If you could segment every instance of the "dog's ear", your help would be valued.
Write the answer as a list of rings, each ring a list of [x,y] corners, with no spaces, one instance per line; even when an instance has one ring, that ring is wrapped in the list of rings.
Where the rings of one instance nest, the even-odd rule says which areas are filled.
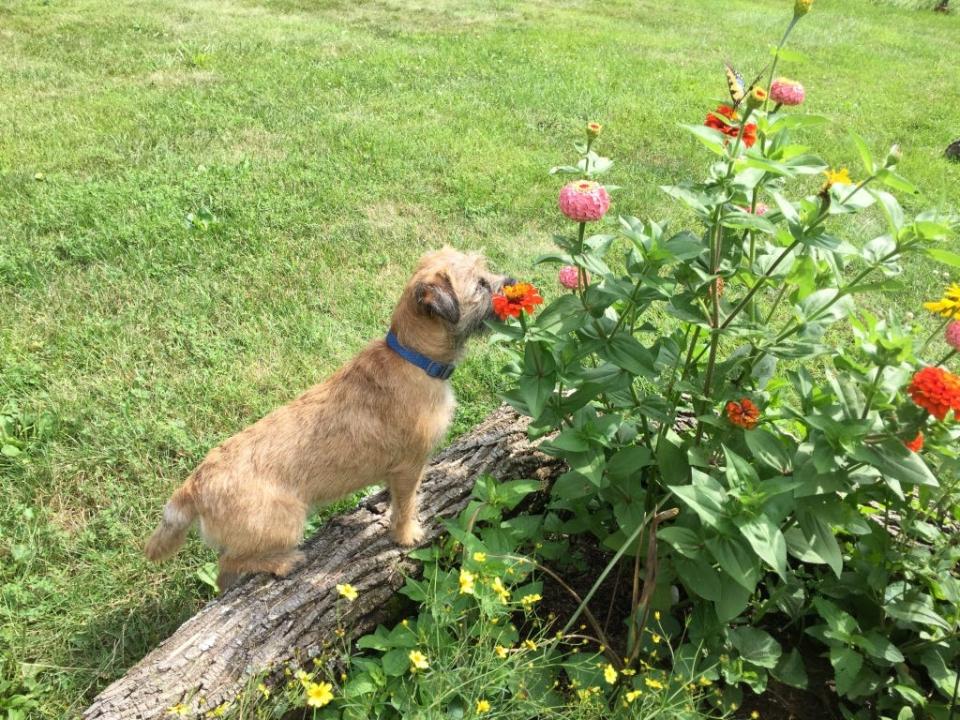
[[[429,314],[442,318],[455,325],[460,321],[460,305],[448,276],[444,273],[439,273],[433,281],[427,282],[419,282],[416,287],[415,295],[418,306]]]

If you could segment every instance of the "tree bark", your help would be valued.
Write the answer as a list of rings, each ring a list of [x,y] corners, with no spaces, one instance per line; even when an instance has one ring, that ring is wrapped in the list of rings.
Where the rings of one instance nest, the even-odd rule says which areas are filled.
[[[209,604],[98,696],[83,715],[88,720],[104,720],[169,718],[168,709],[182,702],[196,716],[234,699],[253,676],[285,663],[303,664],[319,654],[340,627],[351,640],[366,633],[386,617],[384,606],[403,583],[404,575],[416,572],[418,567],[388,536],[388,496],[385,490],[366,499],[355,510],[331,519],[303,546],[307,562],[287,578],[277,579],[260,574],[248,578]],[[486,474],[502,479],[538,477],[547,480],[561,471],[558,461],[534,450],[526,435],[527,421],[504,406],[437,456],[429,465],[420,494],[420,512],[425,531],[424,545],[442,533],[441,519],[454,517],[467,505],[475,479]],[[339,598],[335,585],[349,583],[360,592],[354,603]]]

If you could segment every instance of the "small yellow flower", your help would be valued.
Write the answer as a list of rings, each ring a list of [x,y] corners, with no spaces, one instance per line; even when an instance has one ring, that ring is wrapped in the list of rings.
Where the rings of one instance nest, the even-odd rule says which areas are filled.
[[[930,302],[925,302],[922,307],[943,317],[960,320],[960,284],[952,283],[944,292],[941,300]]]
[[[495,577],[491,584],[492,589],[497,595],[502,603],[506,603],[509,602],[510,596],[510,592],[504,585],[499,577]]]
[[[485,713],[490,711],[491,707],[490,703],[485,699],[479,699],[476,704],[476,714],[480,714]]]
[[[751,710],[750,716],[751,720],[757,720],[761,717],[759,712],[757,710],[753,710],[752,712]]]
[[[645,683],[650,689],[660,690],[664,688],[663,684],[657,680],[649,678],[644,678]]]
[[[661,615],[660,611],[655,611],[654,613],[654,617],[655,621],[659,622],[661,619]]]
[[[226,713],[230,706],[230,702],[224,702],[212,710],[206,713],[206,717],[211,718],[223,717]]]
[[[296,679],[300,681],[301,683],[305,684],[311,681],[313,678],[300,668],[295,674]]]
[[[358,593],[352,585],[348,584],[336,584],[336,589],[341,596],[346,598],[350,602],[354,601],[358,597]]]
[[[794,15],[797,17],[801,17],[807,14],[810,10],[813,4],[814,0],[795,0]]]
[[[542,596],[539,594],[529,594],[522,597],[520,602],[525,609],[529,609],[534,604],[542,599]]]
[[[342,638],[345,636],[346,632],[342,627],[337,627],[334,632],[337,637]]]
[[[172,706],[167,709],[167,714],[172,715],[183,717],[187,716],[190,711],[189,710],[188,706],[182,703],[177,704]]]
[[[605,681],[609,684],[615,684],[617,680],[618,674],[615,668],[611,664],[607,664],[604,669],[604,677]]]
[[[838,170],[829,169],[823,173],[827,179],[822,191],[824,192],[829,190],[834,185],[851,185],[852,181],[850,177],[848,169],[844,167]]]
[[[424,654],[417,650],[413,650],[407,655],[411,663],[411,672],[415,672],[418,670],[425,670],[430,668],[429,663],[427,658]]]
[[[502,659],[506,659],[508,657],[508,653],[507,648],[501,645],[497,645],[494,650],[494,651],[498,658]]]
[[[271,694],[270,689],[263,683],[258,683],[257,690],[261,693],[264,698],[269,698]]]
[[[330,683],[322,682],[320,683],[310,683],[307,687],[307,705],[316,708],[322,708],[331,702],[334,698],[332,691],[333,687]]]
[[[537,645],[533,640],[527,639],[522,642],[524,647],[530,650],[537,650]]]
[[[466,569],[461,569],[459,577],[459,594],[474,594],[475,590],[475,575]]]
[[[699,679],[699,684],[704,687],[709,686],[712,684],[712,680],[702,675]]]
[[[655,633],[653,633],[651,637],[651,641],[655,644],[659,644],[662,640],[661,636]]]
[[[626,693],[625,698],[628,704],[634,702],[638,697],[642,696],[643,692],[642,690],[633,690]]]
[[[487,559],[486,553],[480,551],[473,553],[473,560],[478,563],[485,563]]]
[[[628,677],[636,674],[636,670],[631,668],[623,668],[625,669],[621,670],[621,674]]]

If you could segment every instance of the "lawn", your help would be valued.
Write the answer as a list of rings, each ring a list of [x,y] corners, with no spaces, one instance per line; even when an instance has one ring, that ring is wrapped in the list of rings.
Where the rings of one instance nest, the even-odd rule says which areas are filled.
[[[279,0],[11,1],[0,9],[0,405],[25,447],[20,457],[0,459],[0,645],[3,675],[37,674],[38,717],[68,717],[202,605],[213,593],[196,573],[214,554],[194,539],[176,561],[149,567],[140,551],[166,497],[210,447],[320,379],[383,329],[399,287],[419,253],[444,243],[483,250],[499,270],[552,283],[529,267],[561,222],[554,204],[560,181],[545,170],[568,160],[586,118],[604,122],[604,150],[616,158],[614,210],[644,217],[684,219],[658,186],[703,173],[708,155],[678,124],[699,123],[725,92],[721,62],[728,58],[750,75],[769,61],[769,41],[781,31],[793,0],[615,0],[567,3],[466,0],[349,2]],[[960,18],[861,0],[817,0],[814,12],[791,39],[798,56],[780,67],[808,86],[808,109],[851,125],[881,154],[896,140],[904,147],[901,171],[924,190],[908,209],[960,205],[960,167],[941,158],[944,147],[960,135],[960,82],[956,54]],[[453,379],[461,403],[454,431],[466,429],[494,405],[500,381],[496,353],[478,348]],[[945,281],[916,266],[891,306],[914,310]],[[857,171],[857,154],[839,126],[828,125],[816,143],[829,163]]]

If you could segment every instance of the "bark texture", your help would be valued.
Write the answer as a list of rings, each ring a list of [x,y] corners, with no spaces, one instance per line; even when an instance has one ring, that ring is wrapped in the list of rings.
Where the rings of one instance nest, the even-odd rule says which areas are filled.
[[[416,572],[417,566],[388,536],[388,496],[385,490],[366,499],[354,510],[330,520],[302,548],[308,560],[286,579],[258,575],[248,578],[204,608],[97,697],[83,715],[88,720],[148,719],[170,717],[167,709],[182,702],[192,715],[199,715],[234,699],[252,676],[291,660],[304,663],[321,652],[323,645],[333,639],[336,628],[341,626],[351,639],[366,633],[385,617],[384,606],[402,584],[405,573]],[[424,545],[442,533],[441,519],[453,517],[466,506],[475,480],[486,473],[500,479],[539,477],[545,481],[560,472],[559,462],[536,451],[526,437],[526,421],[504,406],[432,460],[420,492],[420,513],[425,531]],[[359,591],[359,598],[351,604],[338,598],[336,584],[350,583]]]

